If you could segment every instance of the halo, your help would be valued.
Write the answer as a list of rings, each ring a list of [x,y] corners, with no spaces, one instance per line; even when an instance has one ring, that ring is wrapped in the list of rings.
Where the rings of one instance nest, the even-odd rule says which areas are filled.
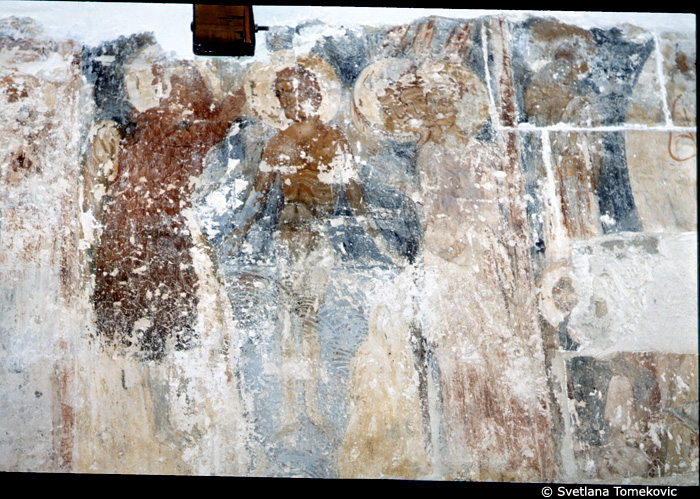
[[[140,49],[132,60],[125,65],[124,72],[124,81],[126,94],[129,102],[139,113],[158,106],[161,98],[167,97],[171,90],[170,77],[177,73],[183,74],[186,70],[176,63],[168,61],[157,44],[151,44]],[[160,77],[156,78],[153,72],[153,68],[158,68],[162,73]]]
[[[276,128],[285,128],[291,125],[292,121],[286,117],[275,92],[275,83],[278,71],[298,65],[305,67],[315,75],[321,90],[322,99],[319,109],[313,114],[325,122],[330,121],[336,114],[339,107],[341,95],[341,87],[335,72],[329,64],[319,56],[312,54],[297,56],[292,50],[278,51],[270,56],[275,58],[270,62],[256,62],[250,68],[243,83],[246,96],[246,104],[250,113],[265,123]]]
[[[416,140],[418,136],[408,127],[390,132],[385,128],[385,112],[379,98],[385,95],[387,89],[391,84],[409,76],[413,68],[413,63],[409,59],[388,58],[377,61],[366,67],[358,77],[353,89],[352,116],[356,126],[367,135],[379,134],[401,142]]]
[[[413,85],[420,85],[426,95],[430,92],[453,102],[457,113],[455,124],[462,133],[471,136],[481,129],[489,117],[488,94],[486,86],[475,73],[461,66],[441,61],[428,63],[416,69],[410,59],[389,58],[378,61],[365,68],[358,78],[353,91],[353,118],[357,127],[367,134],[380,134],[401,142],[417,140],[423,127],[430,126],[432,123],[422,123],[420,119],[408,120],[394,125],[394,130],[386,130],[387,109],[379,100],[393,84],[403,81],[407,83],[413,79]]]

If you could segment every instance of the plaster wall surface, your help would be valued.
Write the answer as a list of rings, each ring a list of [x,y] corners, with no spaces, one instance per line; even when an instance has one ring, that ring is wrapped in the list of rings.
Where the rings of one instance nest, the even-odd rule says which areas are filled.
[[[341,26],[323,9],[316,20],[261,7],[257,56],[236,59],[194,57],[180,38],[160,34],[191,19],[181,6],[140,6],[166,13],[160,26],[141,25],[115,6],[112,31],[93,32],[91,4],[83,20],[61,25],[54,14],[74,12],[75,4],[1,2],[0,18],[0,471],[15,471],[503,481],[698,484],[698,343],[695,31],[688,16],[632,16],[494,11],[394,12],[392,16],[363,17],[363,9],[351,10]]]

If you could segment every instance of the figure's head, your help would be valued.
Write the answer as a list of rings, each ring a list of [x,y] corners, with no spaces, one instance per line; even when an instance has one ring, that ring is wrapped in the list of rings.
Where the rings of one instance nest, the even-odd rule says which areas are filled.
[[[468,114],[477,120],[481,119],[486,100],[485,89],[476,75],[466,68],[461,66],[443,62],[438,62],[424,68],[427,83],[425,88],[431,124],[447,129],[458,123],[459,117],[459,108],[467,109],[473,105],[477,106],[473,109],[468,110]]]
[[[428,90],[426,95],[427,107],[430,111],[430,118],[432,124],[443,127],[450,127],[456,123],[458,111],[455,104],[460,100],[462,96],[452,88],[445,86],[435,86]]]
[[[384,118],[384,129],[391,133],[410,134],[419,137],[418,144],[422,144],[429,140],[438,140],[443,134],[442,132],[456,124],[458,117],[458,110],[455,103],[460,101],[463,95],[458,84],[448,75],[436,73],[422,73],[413,68],[406,72],[397,80],[390,82],[378,100],[381,106]]]
[[[170,107],[176,106],[187,107],[194,102],[211,99],[211,91],[206,87],[206,83],[195,65],[185,61],[174,61],[167,59],[158,46],[150,44],[139,50],[124,68],[124,81],[126,93],[131,106],[140,112],[159,106],[163,100]]]
[[[127,98],[132,107],[141,112],[158,105],[160,99],[170,94],[170,75],[165,75],[165,66],[156,46],[148,45],[138,51],[124,67],[124,82]]]
[[[419,147],[428,142],[444,141],[451,137],[460,137],[463,141],[477,134],[488,121],[488,94],[486,86],[477,74],[465,67],[443,61],[430,62],[417,66],[415,61],[407,59],[387,58],[374,63],[364,70],[355,84],[353,100],[353,118],[360,129],[367,132],[377,132],[399,142],[415,142]]]
[[[284,111],[286,117],[294,121],[303,121],[316,113],[319,109],[321,104],[322,96],[321,90],[316,77],[312,72],[303,66],[297,65],[292,67],[288,67],[283,69],[277,73],[275,83],[275,93]]]
[[[428,122],[431,127],[432,140],[439,140],[442,136],[453,135],[459,135],[466,139],[475,135],[485,124],[488,120],[488,94],[486,86],[477,74],[465,67],[440,61],[423,67],[423,74],[426,81],[425,89],[427,106]]]

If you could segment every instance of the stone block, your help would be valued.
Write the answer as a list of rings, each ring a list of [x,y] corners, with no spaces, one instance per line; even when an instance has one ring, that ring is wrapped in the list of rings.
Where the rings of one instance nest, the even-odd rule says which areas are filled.
[[[580,352],[595,354],[629,351],[688,353],[696,352],[698,347],[697,240],[695,232],[673,234],[653,233],[618,233],[575,244],[572,252],[573,284],[578,302],[576,307],[572,310],[568,328],[576,337],[581,346]]]
[[[695,133],[670,131],[661,132],[628,131],[625,135],[626,155],[631,189],[636,209],[643,229],[650,232],[671,231],[697,231],[697,163]]]

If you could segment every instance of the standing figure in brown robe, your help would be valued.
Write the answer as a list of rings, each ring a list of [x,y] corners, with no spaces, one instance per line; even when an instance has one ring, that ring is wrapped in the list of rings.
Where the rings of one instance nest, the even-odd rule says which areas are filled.
[[[358,218],[367,221],[367,212],[357,180],[353,157],[346,137],[339,129],[323,122],[317,113],[322,99],[321,88],[314,73],[301,64],[279,70],[275,82],[275,91],[285,115],[293,123],[272,137],[265,148],[255,182],[255,215],[250,217],[238,231],[239,242],[243,240],[250,228],[261,215],[272,186],[280,182],[282,194],[275,235],[279,277],[284,299],[281,310],[282,333],[279,373],[282,380],[284,404],[282,419],[282,432],[287,434],[299,428],[301,412],[315,425],[323,425],[319,411],[317,387],[321,375],[321,352],[316,326],[317,317],[323,303],[334,261],[333,250],[327,230],[340,196],[344,194]],[[297,407],[297,394],[303,393],[303,410]],[[371,235],[376,235],[376,229],[367,228]]]
[[[95,286],[94,299],[97,318],[97,332],[108,342],[130,349],[146,359],[161,359],[171,345],[178,350],[187,349],[193,341],[197,304],[197,280],[190,253],[193,243],[182,211],[190,205],[190,195],[202,170],[204,159],[210,148],[225,138],[230,125],[239,116],[244,100],[242,91],[231,94],[216,103],[198,71],[191,67],[176,68],[168,83],[164,75],[164,68],[154,64],[152,70],[154,77],[152,83],[161,89],[169,83],[171,92],[155,106],[130,116],[131,123],[121,141],[118,156],[118,171],[107,192],[107,203],[102,221],[103,229],[95,257]]]

